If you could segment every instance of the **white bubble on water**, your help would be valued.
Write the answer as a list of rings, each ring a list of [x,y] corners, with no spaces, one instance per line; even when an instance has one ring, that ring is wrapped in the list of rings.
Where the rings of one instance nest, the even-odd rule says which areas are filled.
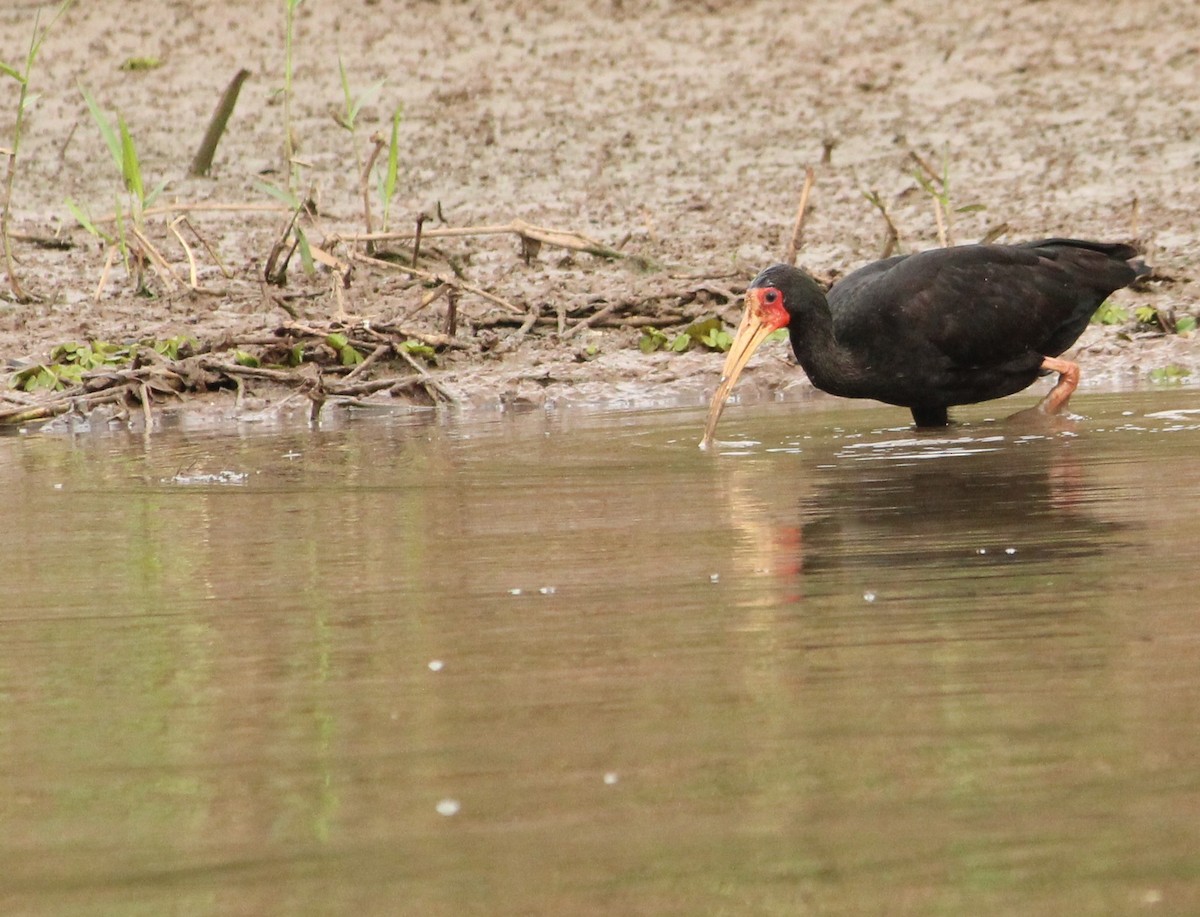
[[[450,817],[456,815],[460,811],[461,806],[458,800],[451,798],[447,798],[438,802],[436,806],[436,810],[441,816]]]
[[[438,672],[442,670],[444,666],[443,660],[435,659],[429,662],[428,665],[429,670],[433,672]]]
[[[863,598],[867,603],[872,603],[876,600],[877,596],[873,591],[867,591],[863,593]]]
[[[603,780],[606,785],[614,785],[618,783],[619,777],[617,773],[611,771],[604,774]]]

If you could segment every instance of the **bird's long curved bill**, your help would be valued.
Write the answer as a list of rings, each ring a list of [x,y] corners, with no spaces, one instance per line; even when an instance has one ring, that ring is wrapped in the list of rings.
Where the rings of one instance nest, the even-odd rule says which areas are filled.
[[[742,371],[755,351],[765,339],[780,326],[767,323],[760,317],[750,294],[748,294],[745,309],[724,364],[720,381],[710,405],[703,437],[700,443],[701,450],[707,450],[712,442],[716,427],[728,397]]]

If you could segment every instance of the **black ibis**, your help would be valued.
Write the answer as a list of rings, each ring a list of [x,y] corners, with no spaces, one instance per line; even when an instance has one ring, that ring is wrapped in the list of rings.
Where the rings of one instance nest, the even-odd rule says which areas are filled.
[[[949,407],[1003,397],[1024,389],[1046,372],[1058,372],[1058,382],[1038,406],[1046,414],[1061,412],[1079,381],[1079,365],[1058,357],[1075,342],[1098,307],[1111,293],[1149,272],[1130,245],[1054,238],[1013,245],[981,244],[943,248],[876,261],[850,273],[825,293],[813,278],[795,267],[780,263],[764,269],[747,288],[744,311],[709,410],[702,448],[710,443],[726,400],[753,351],[774,331],[787,326],[795,357],[816,388],[839,396],[872,399],[909,408],[917,427],[946,426]]]

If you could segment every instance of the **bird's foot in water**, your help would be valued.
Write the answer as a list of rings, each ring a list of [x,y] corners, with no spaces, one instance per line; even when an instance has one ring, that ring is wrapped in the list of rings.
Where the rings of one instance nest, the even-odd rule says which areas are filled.
[[[1005,418],[1005,424],[1029,425],[1036,429],[1044,429],[1048,423],[1052,429],[1059,427],[1058,420],[1068,424],[1075,418],[1067,409],[1068,401],[1078,384],[1080,375],[1078,365],[1069,361],[1052,358],[1046,358],[1041,365],[1043,370],[1059,373],[1058,382],[1044,398],[1036,406],[1019,411]]]
[[[1077,387],[1080,377],[1079,366],[1072,362],[1051,357],[1047,357],[1042,361],[1041,368],[1046,371],[1057,372],[1059,376],[1058,382],[1037,406],[1037,410],[1044,414],[1051,415],[1060,414],[1066,406],[1070,397]]]

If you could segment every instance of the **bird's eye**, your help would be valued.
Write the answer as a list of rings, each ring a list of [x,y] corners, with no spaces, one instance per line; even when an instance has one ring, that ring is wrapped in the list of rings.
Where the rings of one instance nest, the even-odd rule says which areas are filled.
[[[779,292],[773,289],[766,292],[763,298],[765,303],[769,305],[773,305],[777,303],[779,299]]]

